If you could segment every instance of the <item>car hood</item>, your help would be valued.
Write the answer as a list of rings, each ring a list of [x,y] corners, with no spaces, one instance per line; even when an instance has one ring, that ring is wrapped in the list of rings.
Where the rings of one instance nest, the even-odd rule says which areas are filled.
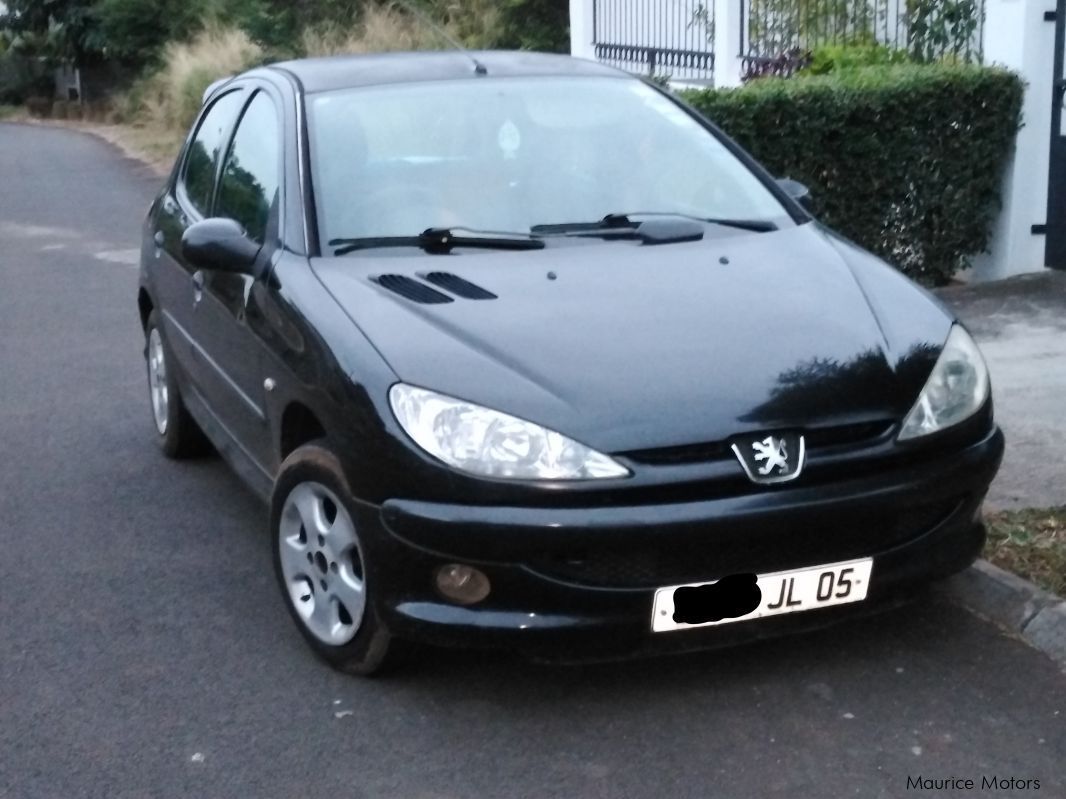
[[[402,249],[311,262],[324,284],[401,380],[533,420],[607,453],[723,440],[741,433],[900,418],[913,403],[947,335],[952,320],[933,299],[879,261],[812,223],[769,233],[741,232],[698,242],[652,246],[629,242],[580,241],[528,252],[471,251],[440,257]],[[464,298],[445,287],[436,288],[453,300],[431,305],[419,300],[429,272],[457,276],[495,296],[481,299]],[[423,284],[415,295],[405,297],[374,280],[383,275],[404,276]]]

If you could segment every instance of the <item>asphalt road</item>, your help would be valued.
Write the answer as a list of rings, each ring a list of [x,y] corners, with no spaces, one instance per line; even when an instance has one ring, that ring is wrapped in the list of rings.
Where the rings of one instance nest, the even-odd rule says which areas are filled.
[[[158,179],[96,139],[63,130],[0,124],[0,798],[73,797],[398,797],[741,797],[1066,796],[1066,679],[1047,658],[943,600],[929,599],[891,614],[814,634],[715,653],[581,668],[539,666],[508,657],[433,651],[395,678],[368,681],[338,675],[312,658],[285,613],[270,570],[265,511],[218,460],[169,463],[152,440],[136,309],[134,251],[141,219]],[[978,789],[953,793],[907,790],[907,778],[976,779]],[[982,777],[1040,781],[1040,790],[980,791]]]

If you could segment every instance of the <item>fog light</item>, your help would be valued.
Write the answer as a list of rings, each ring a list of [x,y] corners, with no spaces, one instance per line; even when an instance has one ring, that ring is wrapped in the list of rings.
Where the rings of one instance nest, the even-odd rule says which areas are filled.
[[[487,597],[490,591],[490,582],[487,576],[477,568],[460,564],[447,564],[437,569],[435,576],[435,583],[438,590],[445,598],[462,605],[470,605],[481,601]]]

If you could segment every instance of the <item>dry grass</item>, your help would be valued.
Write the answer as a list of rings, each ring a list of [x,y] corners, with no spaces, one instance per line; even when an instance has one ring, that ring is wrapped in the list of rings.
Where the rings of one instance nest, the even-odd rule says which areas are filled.
[[[81,108],[52,107],[52,118],[70,121],[104,137],[158,169],[171,164],[199,110],[205,88],[218,79],[241,72],[265,60],[266,53],[240,29],[212,25],[191,40],[167,45],[159,69],[138,81],[128,93],[104,109],[96,109],[90,116]],[[431,25],[395,4],[368,5],[350,25],[333,25],[306,30],[294,47],[309,56],[321,56],[392,51],[450,49],[453,45]],[[437,21],[449,36],[472,48],[490,47],[498,34],[499,16],[496,0],[438,0]]]
[[[160,68],[137,82],[129,92],[115,103],[107,121],[115,126],[107,137],[126,150],[158,168],[162,164],[172,162],[201,106],[202,96],[207,87],[218,79],[239,73],[262,61],[263,50],[239,29],[214,26],[204,30],[191,41],[171,43],[166,47]]]
[[[993,563],[1030,580],[1048,590],[1061,596],[1066,594],[1066,506],[1055,508],[990,513],[986,517],[989,537],[984,556]]]
[[[301,39],[302,50],[309,56],[323,56],[395,51],[440,50],[453,48],[448,38],[421,19],[393,4],[369,6],[354,24],[344,26],[333,24],[306,30]],[[489,0],[462,0],[445,5],[443,20],[438,22],[449,37],[473,48],[490,46],[497,35],[499,16],[497,5]]]
[[[112,143],[130,157],[145,163],[161,176],[169,172],[184,140],[184,135],[156,131],[140,126],[113,123],[104,125],[94,124],[83,124],[81,128]]]
[[[212,27],[202,32],[190,42],[171,43],[165,49],[161,68],[137,84],[126,99],[126,106],[121,113],[126,120],[152,130],[175,133],[180,137],[189,128],[200,107],[203,93],[212,82],[243,71],[263,59],[263,50],[240,29]]]

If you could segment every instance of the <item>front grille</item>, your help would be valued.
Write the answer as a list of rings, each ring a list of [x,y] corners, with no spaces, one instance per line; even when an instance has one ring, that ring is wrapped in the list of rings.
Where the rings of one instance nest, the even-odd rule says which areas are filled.
[[[806,445],[808,452],[832,448],[854,448],[866,446],[879,441],[888,436],[894,428],[894,423],[890,420],[877,420],[855,424],[831,426],[804,430]]]
[[[730,446],[726,441],[714,442],[635,451],[620,454],[638,463],[649,465],[675,465],[707,462],[732,457]]]
[[[682,542],[670,541],[637,543],[553,552],[525,564],[528,569],[548,577],[586,586],[625,588],[648,588],[718,579],[729,574],[754,571],[764,573],[862,557],[905,543],[929,531],[943,522],[959,508],[963,498],[905,508],[895,513],[852,515],[846,519],[807,515],[802,521],[747,527],[739,523],[724,530],[709,530],[703,537]]]
[[[878,442],[889,434],[895,425],[891,420],[878,420],[863,423],[803,429],[807,452],[812,453],[822,450],[858,449]],[[678,465],[709,462],[733,457],[729,441],[710,442],[633,451],[618,454],[636,462],[647,465]]]

